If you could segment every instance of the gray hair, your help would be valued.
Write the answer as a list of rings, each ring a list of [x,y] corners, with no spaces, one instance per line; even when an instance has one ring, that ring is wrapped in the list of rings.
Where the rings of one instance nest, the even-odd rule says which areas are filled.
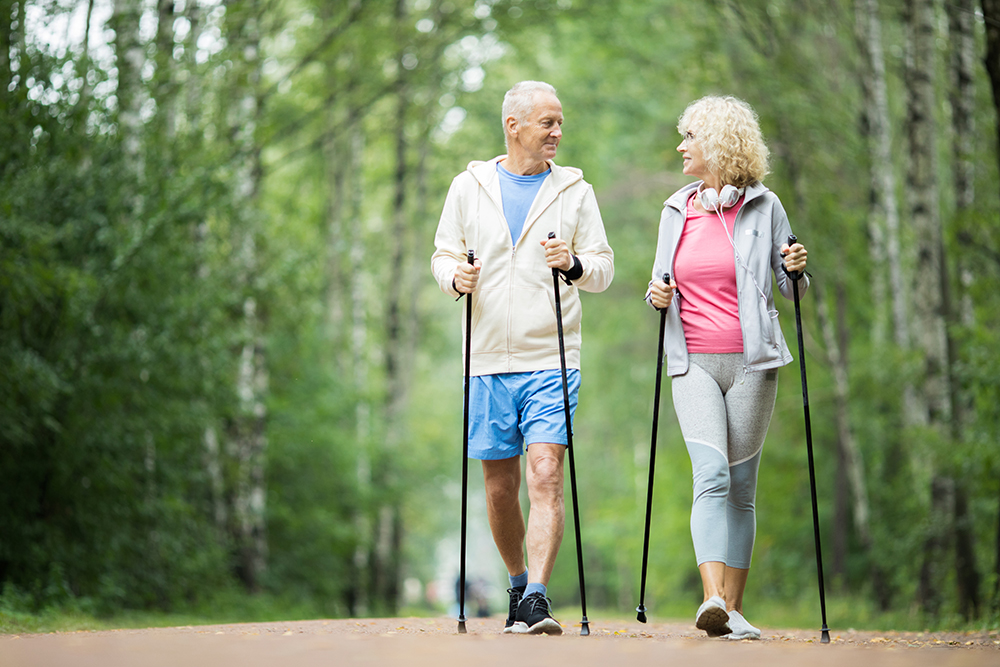
[[[504,131],[505,146],[507,142],[506,119],[512,115],[520,124],[532,113],[534,107],[535,95],[540,92],[549,93],[556,96],[556,89],[548,83],[528,80],[517,83],[505,94],[502,109],[502,123]]]

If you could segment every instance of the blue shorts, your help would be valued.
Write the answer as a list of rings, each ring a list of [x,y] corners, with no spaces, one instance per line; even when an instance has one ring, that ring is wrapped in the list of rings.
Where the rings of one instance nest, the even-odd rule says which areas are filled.
[[[469,434],[469,458],[482,460],[500,460],[522,455],[524,446],[539,443],[567,444],[564,404],[560,370],[500,374],[470,377]],[[579,369],[567,369],[567,378],[571,416],[575,413],[581,381]]]

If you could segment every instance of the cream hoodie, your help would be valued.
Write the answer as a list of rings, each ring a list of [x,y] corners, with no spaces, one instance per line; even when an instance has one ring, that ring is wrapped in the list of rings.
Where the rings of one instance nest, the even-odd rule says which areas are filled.
[[[458,298],[452,284],[457,263],[467,261],[467,251],[472,249],[483,264],[473,300],[471,350],[471,372],[473,376],[560,368],[552,273],[545,260],[542,242],[551,231],[566,241],[571,253],[579,258],[584,272],[571,286],[559,281],[567,368],[580,368],[582,308],[578,291],[601,292],[611,284],[614,272],[613,257],[593,190],[578,169],[561,167],[550,161],[551,172],[540,187],[516,244],[512,245],[510,232],[503,213],[496,163],[507,156],[500,156],[488,162],[474,161],[452,181],[435,236],[436,250],[432,257],[432,270],[443,292]],[[461,318],[464,337],[464,307]]]

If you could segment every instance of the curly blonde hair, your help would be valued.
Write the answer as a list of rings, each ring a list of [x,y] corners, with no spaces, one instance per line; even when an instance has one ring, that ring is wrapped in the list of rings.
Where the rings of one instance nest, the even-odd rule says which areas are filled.
[[[681,116],[677,128],[683,137],[690,132],[701,149],[708,169],[719,177],[722,185],[729,184],[742,188],[760,182],[769,172],[768,160],[769,151],[763,140],[757,116],[749,104],[735,97],[706,96],[689,104]]]

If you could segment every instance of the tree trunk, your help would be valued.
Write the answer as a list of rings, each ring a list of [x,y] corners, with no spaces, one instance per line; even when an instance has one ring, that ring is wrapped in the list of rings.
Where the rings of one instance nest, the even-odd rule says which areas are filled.
[[[960,231],[968,225],[975,201],[974,175],[975,103],[974,69],[975,65],[974,0],[957,0],[946,3],[951,50],[950,69],[953,88],[950,95],[954,139],[951,143],[955,157],[953,173],[956,203],[954,222]],[[975,557],[975,539],[964,480],[960,474],[955,477],[954,530],[959,607],[967,620],[978,615],[980,604],[980,577]],[[959,299],[946,299],[949,320],[948,337],[949,359],[957,358],[957,344],[951,332],[953,327],[959,325],[971,326],[974,321],[974,308],[970,291],[975,276],[963,252],[956,256],[959,281]],[[956,441],[963,441],[970,416],[974,413],[974,408],[953,372],[950,378],[951,400],[954,412],[952,433]]]
[[[898,240],[899,215],[895,197],[895,172],[893,167],[887,84],[881,34],[881,24],[876,0],[857,0],[855,10],[855,32],[862,58],[862,70],[858,77],[862,92],[864,130],[872,159],[871,168],[871,195],[868,227],[871,240],[870,251],[873,269],[872,290],[874,313],[872,336],[877,346],[886,342],[888,305],[886,275],[881,269],[886,263],[883,258],[889,257],[891,267],[897,267],[900,259]],[[893,320],[897,336],[907,336],[905,301],[896,296],[900,271],[894,268],[889,271],[893,281]],[[890,247],[890,229],[893,242]]]
[[[239,412],[230,428],[229,446],[236,465],[236,478],[233,502],[237,551],[237,572],[249,591],[258,591],[267,564],[266,497],[265,465],[267,444],[266,434],[268,378],[262,318],[255,286],[260,267],[257,255],[258,201],[262,171],[256,135],[260,112],[259,90],[260,72],[260,30],[254,7],[244,7],[247,14],[233,17],[227,33],[229,44],[239,44],[241,61],[236,70],[236,103],[228,120],[236,143],[241,148],[235,183],[238,200],[242,203],[234,227],[237,266],[244,295],[236,389],[239,400]]]
[[[948,345],[946,330],[946,275],[938,194],[936,149],[935,92],[934,88],[936,61],[935,8],[934,0],[909,0],[905,5],[908,50],[906,72],[908,149],[909,165],[907,183],[909,212],[916,242],[916,260],[913,290],[917,345],[925,360],[922,377],[921,410],[918,424],[928,427],[928,438],[933,441],[929,451],[917,457],[918,467],[932,480],[931,519],[924,550],[925,561],[919,583],[918,598],[924,610],[934,616],[940,611],[940,565],[946,524],[950,523],[952,512],[946,510],[953,496],[953,483],[937,473],[934,449],[949,441],[952,415]]]
[[[931,498],[928,527],[924,543],[924,559],[920,571],[917,594],[921,610],[935,618],[940,612],[942,601],[942,582],[947,566],[945,559],[948,553],[947,545],[951,542],[950,522],[954,512],[954,485],[952,479],[942,476],[935,476],[931,484]]]
[[[363,212],[364,190],[362,176],[364,142],[359,119],[349,125],[351,140],[349,173],[351,177],[350,248],[351,350],[355,405],[356,472],[359,502],[354,519],[356,540],[351,588],[348,592],[348,604],[354,608],[354,614],[363,615],[368,613],[370,606],[370,553],[373,542],[373,522],[369,514],[369,508],[374,494],[372,472],[371,442],[372,422],[371,395],[369,384],[368,321],[366,283],[369,279],[364,242],[364,217]]]
[[[847,348],[845,335],[840,334],[830,315],[823,288],[818,281],[815,286],[818,290],[816,296],[817,312],[827,354],[827,359],[833,375],[836,413],[838,455],[843,467],[843,479],[850,491],[850,504],[853,523],[869,566],[869,577],[873,592],[881,610],[889,609],[890,598],[885,577],[874,549],[874,542],[871,531],[870,504],[865,481],[866,477],[863,457],[850,422],[850,391],[846,353]],[[838,312],[846,307],[842,288],[838,287],[837,301]],[[838,472],[838,480],[842,479]]]
[[[5,96],[10,93],[10,86],[13,81],[13,72],[10,57],[15,32],[13,16],[13,8],[16,0],[0,0],[0,87],[0,92]]]
[[[115,46],[118,83],[116,94],[118,109],[119,134],[122,138],[125,152],[133,158],[138,159],[141,143],[140,138],[141,118],[140,113],[143,101],[143,87],[141,77],[141,71],[145,61],[145,53],[140,39],[139,26],[142,10],[138,0],[114,0],[113,11],[110,23],[115,32]]]
[[[955,568],[959,597],[959,608],[966,621],[978,617],[980,606],[980,590],[981,580],[975,556],[974,533],[974,520],[969,511],[967,494],[964,482],[960,479],[955,482],[954,508]]]
[[[873,277],[874,317],[872,332],[875,345],[885,342],[885,314],[890,308],[892,316],[893,341],[899,349],[908,350],[911,342],[907,283],[903,266],[900,237],[900,217],[896,197],[896,179],[893,156],[887,80],[881,32],[882,27],[877,0],[856,0],[856,34],[864,65],[859,77],[862,90],[866,134],[871,155],[871,199],[869,211],[869,232],[872,242],[870,252],[875,273]],[[908,380],[903,387],[904,423],[911,424],[918,422],[919,403],[916,390]],[[887,264],[889,283],[889,304],[885,296],[885,278],[880,268]]]
[[[985,65],[990,79],[995,112],[994,116],[996,122],[994,139],[1000,142],[1000,0],[981,0],[981,3],[985,25],[986,43]],[[999,167],[1000,165],[1000,147],[995,147],[994,153],[997,157]],[[1000,550],[997,555],[1000,557]]]
[[[907,67],[907,122],[909,167],[907,183],[909,212],[916,242],[916,262],[913,286],[914,308],[918,347],[925,356],[921,423],[936,427],[949,427],[951,417],[949,367],[945,326],[945,267],[936,170],[937,166],[935,138],[938,130],[935,118],[935,13],[933,0],[909,0],[907,4],[908,48]]]
[[[174,96],[174,57],[173,59],[175,5],[174,0],[158,0],[158,18],[155,42],[156,46],[156,69],[153,94],[157,105],[157,134],[169,138],[174,136],[176,107]]]

